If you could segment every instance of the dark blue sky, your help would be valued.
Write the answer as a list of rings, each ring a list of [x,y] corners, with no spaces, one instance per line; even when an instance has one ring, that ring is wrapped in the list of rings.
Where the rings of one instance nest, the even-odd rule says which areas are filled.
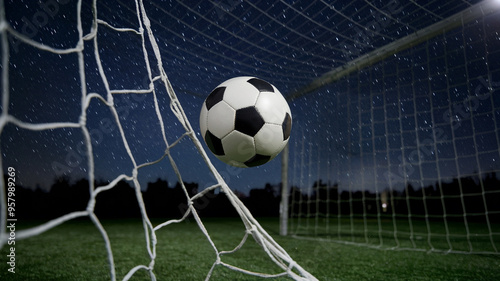
[[[293,116],[293,125],[290,143],[290,180],[292,184],[306,187],[319,178],[340,183],[343,189],[400,188],[408,180],[418,186],[435,182],[438,177],[448,180],[453,177],[499,170],[498,132],[500,121],[498,90],[500,83],[500,24],[497,13],[443,34],[305,96],[289,101]],[[468,7],[468,3],[457,1],[448,5],[428,4],[415,5],[396,1],[376,1],[368,5],[363,1],[338,1],[328,6],[324,2],[294,1],[248,3],[235,0],[221,1],[146,1],[145,6],[161,53],[163,65],[189,121],[199,137],[198,115],[205,96],[222,81],[239,75],[253,75],[269,81],[288,97],[317,77],[361,55],[412,33]],[[12,1],[5,1],[6,19],[13,31],[9,33],[9,114],[23,122],[37,124],[57,122],[78,123],[82,112],[81,80],[77,53],[56,54],[38,49],[16,37],[19,33],[27,39],[59,49],[74,48],[78,41],[76,4],[68,1]],[[3,129],[0,140],[4,167],[13,166],[18,170],[18,181],[27,186],[48,188],[55,178],[64,174],[72,179],[87,178],[88,166],[82,131],[76,128],[30,131],[8,123]],[[112,90],[148,88],[148,74],[139,36],[133,32],[117,32],[99,23],[97,36],[98,50],[105,79]],[[151,94],[113,94],[114,102],[132,154],[138,164],[157,160],[166,149]],[[87,127],[92,137],[96,179],[110,180],[123,173],[130,175],[132,164],[111,111],[101,100],[93,97],[87,109]],[[281,182],[281,157],[261,167],[246,169],[229,167],[207,153],[232,188],[245,192],[252,188]],[[184,137],[171,151],[184,180],[200,182],[201,188],[216,183],[190,140]],[[97,17],[115,27],[139,29],[134,3],[126,1],[98,1]],[[105,84],[96,64],[94,40],[86,40],[84,44],[85,91],[106,97]],[[185,130],[170,109],[170,101],[163,85],[158,81],[154,84],[168,143],[173,144]],[[177,180],[167,159],[139,170],[139,179],[142,185],[161,177],[174,184]],[[82,8],[82,27],[84,36],[90,32],[92,25],[92,8],[85,2]],[[160,74],[150,44],[146,44],[153,76]]]

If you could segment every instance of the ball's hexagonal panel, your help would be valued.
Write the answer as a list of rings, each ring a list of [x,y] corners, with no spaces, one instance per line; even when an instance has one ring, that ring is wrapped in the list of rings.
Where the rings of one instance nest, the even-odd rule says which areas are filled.
[[[208,111],[209,110],[218,103],[223,100],[224,94],[226,87],[218,87],[212,91],[206,99],[205,103],[207,107]]]
[[[263,80],[256,78],[252,78],[247,81],[249,83],[259,90],[259,92],[274,92],[274,90],[273,86],[269,83]]]
[[[223,100],[229,104],[229,105],[235,109],[239,109],[251,106],[254,106],[260,93],[257,88],[247,82],[238,80],[234,80],[233,83],[229,83],[227,84]]]
[[[279,153],[283,148],[286,143],[283,140],[282,127],[279,125],[266,123],[259,131],[254,137],[256,149],[256,153],[264,155],[268,155],[273,157]]]
[[[204,137],[206,143],[209,148],[214,154],[219,156],[224,155],[224,151],[222,143],[222,141],[211,133],[210,131],[207,131]]]
[[[289,113],[286,113],[286,115],[283,121],[282,126],[283,136],[283,140],[288,140],[288,139],[290,136],[291,132],[292,122],[291,117]]]
[[[253,137],[247,135],[243,133],[237,131],[233,131],[222,139],[222,143],[224,150],[225,155],[231,159],[238,162],[244,162],[246,161],[255,155],[255,148],[254,141]]]
[[[270,123],[278,124],[282,124],[285,114],[290,112],[290,109],[285,99],[281,94],[266,92],[262,92],[259,96],[255,106],[258,110],[265,122]]]
[[[255,107],[251,106],[237,110],[236,113],[234,128],[238,131],[246,134],[250,136],[254,136],[260,129],[265,123],[263,119]]]
[[[223,162],[232,166],[243,168],[248,168],[244,164],[233,160],[229,157],[226,155],[222,155],[224,156],[216,156],[219,160],[223,161]]]
[[[257,154],[249,160],[243,163],[249,167],[253,167],[257,166],[262,165],[268,162],[272,159],[270,156]]]
[[[221,139],[232,131],[234,128],[235,110],[224,102],[219,102],[208,111],[207,125],[212,134]]]

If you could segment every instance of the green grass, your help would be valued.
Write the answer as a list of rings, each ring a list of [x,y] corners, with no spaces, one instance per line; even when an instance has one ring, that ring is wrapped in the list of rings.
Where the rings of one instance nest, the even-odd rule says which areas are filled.
[[[441,254],[410,251],[397,251],[376,249],[333,242],[307,240],[278,236],[278,219],[261,219],[261,224],[292,257],[305,269],[321,280],[500,280],[500,257],[492,255]],[[16,274],[7,272],[6,256],[9,248],[5,245],[0,252],[0,280],[109,280],[109,267],[103,240],[95,226],[88,221],[70,221],[36,237],[16,241]],[[157,231],[158,244],[154,272],[158,280],[204,280],[216,258],[214,250],[193,219],[189,221],[167,226]],[[117,279],[121,280],[131,268],[139,264],[148,265],[150,261],[146,247],[146,241],[141,221],[137,220],[103,221],[112,244]],[[269,259],[253,239],[249,238],[243,247],[236,253],[222,256],[222,261],[250,270],[276,274],[281,270]],[[245,233],[243,225],[238,219],[205,219],[204,222],[218,250],[230,250],[239,244]],[[211,280],[260,280],[255,277],[246,275],[218,266],[214,272]],[[146,270],[139,270],[131,280],[150,280]],[[19,221],[18,228],[30,227],[33,223]],[[284,277],[277,280],[289,280]]]
[[[469,239],[467,239],[467,230],[463,221],[449,221],[437,220],[427,221],[414,219],[410,221],[406,218],[399,218],[395,220],[386,217],[379,220],[375,218],[361,218],[343,218],[339,220],[335,218],[303,218],[290,220],[290,232],[298,236],[330,237],[336,240],[373,245],[385,248],[405,248],[443,252],[451,251],[456,252],[470,252],[481,253],[494,252],[489,230],[485,222],[468,222]],[[500,249],[500,224],[491,222],[491,230],[496,249]]]

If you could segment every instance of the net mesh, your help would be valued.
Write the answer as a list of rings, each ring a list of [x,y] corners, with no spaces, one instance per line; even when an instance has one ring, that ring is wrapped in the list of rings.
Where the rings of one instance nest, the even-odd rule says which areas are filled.
[[[459,26],[393,55],[371,66],[352,72],[320,90],[298,99],[312,108],[316,114],[301,138],[296,138],[289,148],[295,151],[290,163],[292,169],[290,203],[290,232],[301,237],[328,238],[347,243],[354,243],[378,248],[441,252],[498,254],[500,235],[498,225],[500,212],[497,203],[500,193],[498,186],[499,159],[498,112],[498,90],[500,83],[498,40],[498,11],[468,23],[461,21]]]
[[[28,229],[18,230],[15,235],[18,240],[34,237],[75,218],[88,217],[101,234],[106,250],[111,280],[116,280],[115,257],[107,231],[102,222],[95,212],[101,195],[116,189],[120,181],[131,181],[140,211],[149,261],[131,268],[122,280],[130,280],[138,271],[145,270],[152,280],[156,280],[155,263],[157,256],[157,232],[192,216],[215,254],[213,264],[205,279],[210,279],[215,268],[220,266],[257,277],[272,277],[287,276],[297,280],[317,280],[290,257],[287,253],[260,225],[229,187],[208,158],[189,122],[167,76],[162,60],[162,56],[143,2],[136,0],[135,5],[136,23],[124,22],[124,27],[111,24],[100,18],[100,13],[94,0],[90,6],[82,6],[82,1],[78,1],[74,10],[76,22],[69,22],[73,27],[67,36],[72,37],[64,43],[58,42],[45,43],[43,37],[38,38],[35,30],[16,30],[6,18],[4,1],[0,1],[0,22],[2,62],[2,113],[0,117],[0,135],[4,136],[13,130],[28,132],[51,134],[57,132],[61,134],[77,134],[80,140],[66,147],[65,165],[55,160],[52,167],[63,174],[68,170],[78,173],[83,173],[88,180],[88,190],[90,197],[84,209],[73,211]],[[142,173],[146,173],[149,166],[157,165],[166,158],[178,179],[186,199],[186,207],[181,218],[165,221],[154,226],[147,214],[143,198],[140,179]],[[217,189],[225,195],[241,218],[246,230],[240,244],[230,251],[221,250],[214,242],[199,215],[195,201]],[[44,105],[41,98],[24,94],[24,104],[21,91],[28,92],[27,85],[14,84],[16,64],[20,63],[17,53],[20,48],[29,48],[33,50],[33,61],[37,54],[45,63],[44,68],[35,69],[29,74],[49,77],[60,64],[67,63],[64,72],[69,72],[69,78],[62,73],[58,82],[45,80],[43,86],[51,90],[68,91],[67,97],[77,104],[80,108],[68,105],[65,109],[65,99],[56,105]],[[186,187],[176,160],[180,152],[174,149],[180,145],[185,145],[189,141],[191,149],[196,151],[200,160],[205,163],[217,182],[194,194]],[[248,237],[253,237],[271,261],[281,268],[280,273],[273,274],[256,272],[225,262],[223,256],[236,252],[244,245]],[[112,134],[115,141],[113,148],[125,151],[125,157],[113,160],[127,163],[129,170],[119,171],[114,179],[107,184],[95,185],[99,169],[108,169],[96,157],[94,150],[108,149],[101,141],[103,137],[94,127],[99,124],[101,132],[111,125],[117,129]],[[162,150],[151,148],[155,154],[145,157],[138,153],[141,144],[136,142],[136,134],[142,131],[124,120],[134,119],[134,108],[138,103],[130,102],[130,98],[136,101],[148,100],[152,106],[148,109],[156,119],[147,134],[153,134]],[[6,186],[2,178],[0,186],[0,223],[3,227],[0,233],[0,245],[5,246],[9,235],[5,229],[9,218],[7,210]],[[117,70],[112,58],[134,61],[131,77],[125,77],[118,82],[110,77],[113,72],[128,74],[127,68]],[[117,46],[120,36],[129,44],[140,44],[141,54],[120,52],[126,46]],[[11,114],[19,104],[32,107],[35,114],[20,116]],[[75,121],[63,122],[58,121],[58,110],[74,111]],[[105,106],[109,111],[107,117],[100,120],[100,124],[94,123],[96,108]],[[48,15],[55,14],[61,3],[52,1],[52,5],[45,11]],[[49,106],[51,113],[45,116],[38,109]],[[89,86],[89,78],[100,79],[98,85]],[[79,157],[74,150],[85,151],[85,157]],[[163,103],[162,95],[168,96],[167,103]],[[127,57],[113,56],[114,52]],[[146,77],[141,82],[137,77]]]

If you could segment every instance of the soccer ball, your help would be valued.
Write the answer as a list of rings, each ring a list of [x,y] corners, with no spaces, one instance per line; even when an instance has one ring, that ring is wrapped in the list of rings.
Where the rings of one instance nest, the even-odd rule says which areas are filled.
[[[288,142],[291,130],[292,119],[290,109],[286,101],[276,87],[269,83],[258,78],[245,76],[230,79],[222,83],[211,92],[203,103],[200,115],[200,125],[201,133],[205,142],[211,151],[217,158],[230,165],[238,167],[253,167],[267,163],[279,154]]]

